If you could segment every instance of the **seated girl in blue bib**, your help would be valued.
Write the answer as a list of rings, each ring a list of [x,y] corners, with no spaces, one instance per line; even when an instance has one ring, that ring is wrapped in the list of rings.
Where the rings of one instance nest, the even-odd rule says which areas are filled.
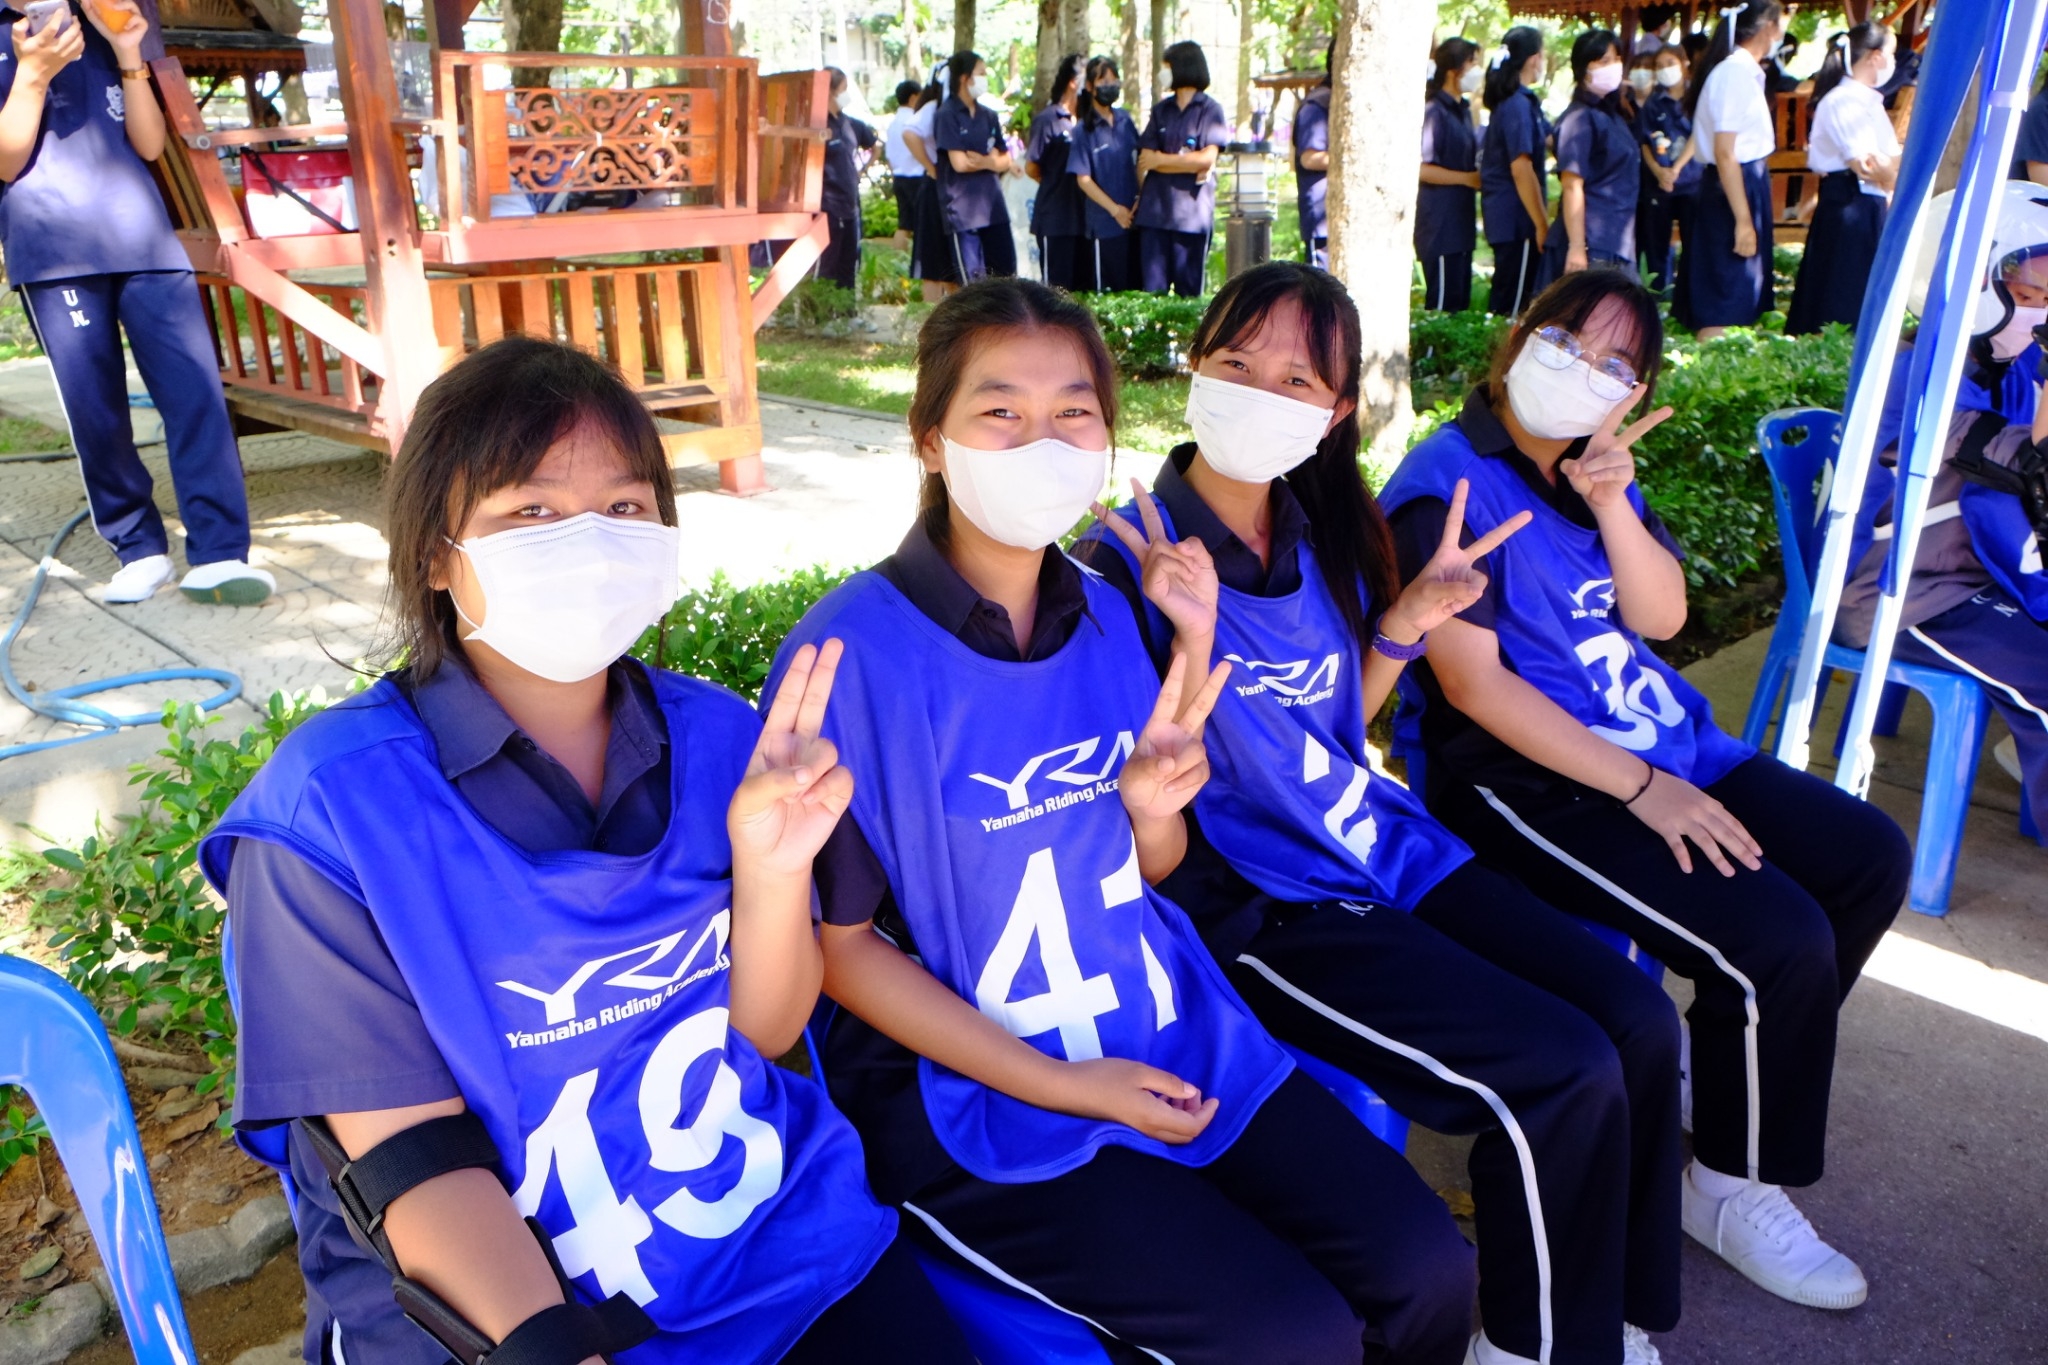
[[[819,861],[826,993],[844,1008],[827,1035],[826,1070],[835,1097],[861,1130],[877,1192],[901,1205],[930,1244],[1077,1317],[1148,1357],[1178,1362],[1351,1361],[1457,1362],[1466,1347],[1473,1285],[1470,1249],[1416,1173],[1291,1063],[1230,986],[1185,916],[1155,889],[1187,846],[1182,811],[1208,776],[1202,724],[1232,669],[1188,656],[1160,682],[1123,600],[1056,546],[1104,489],[1116,409],[1115,370],[1089,312],[1039,283],[1007,280],[975,283],[936,307],[920,333],[910,432],[926,470],[921,513],[896,554],[833,591],[793,631],[771,680],[828,637],[846,642],[825,732],[855,776],[853,803]]]
[[[1669,408],[1620,426],[1656,380],[1663,338],[1655,300],[1631,274],[1599,268],[1569,276],[1536,298],[1457,417],[1411,451],[1383,492],[1407,574],[1439,554],[1462,486],[1464,535],[1483,536],[1518,516],[1535,520],[1492,553],[1480,600],[1430,633],[1425,661],[1403,677],[1397,736],[1426,753],[1428,807],[1484,859],[1548,901],[1621,930],[1695,986],[1689,1011],[1695,1159],[1681,1184],[1684,1229],[1771,1293],[1817,1308],[1851,1308],[1867,1294],[1861,1271],[1820,1239],[1781,1187],[1811,1185],[1822,1173],[1838,1009],[1904,899],[1910,860],[1904,835],[1884,812],[1756,752],[1718,729],[1706,698],[1642,642],[1674,635],[1686,618],[1685,582],[1677,547],[1636,486],[1632,444],[1669,416]]]
[[[391,474],[388,523],[394,668],[371,688],[312,719],[283,743],[201,848],[206,876],[227,897],[241,1038],[236,1121],[247,1132],[287,1123],[308,1305],[307,1360],[431,1364],[453,1356],[573,1365],[624,1350],[644,1362],[969,1361],[970,1353],[864,1179],[859,1139],[818,1085],[770,1063],[799,1039],[823,974],[810,916],[812,858],[846,807],[852,779],[820,732],[839,644],[795,655],[765,718],[719,687],[643,666],[624,653],[677,596],[679,547],[671,473],[651,418],[613,371],[568,347],[517,337],[486,347],[426,388]]]
[[[1189,855],[1162,888],[1188,909],[1232,983],[1275,1034],[1365,1080],[1399,1112],[1438,1131],[1478,1133],[1469,1161],[1479,1225],[1482,1334],[1472,1349],[1478,1363],[1655,1361],[1646,1330],[1669,1331],[1678,1322],[1679,1030],[1668,996],[1625,959],[1511,880],[1481,866],[1403,785],[1372,770],[1366,731],[1426,634],[1479,595],[1487,579],[1476,565],[1529,521],[1511,517],[1469,548],[1451,534],[1406,590],[1398,584],[1390,532],[1359,472],[1360,317],[1339,280],[1309,266],[1273,262],[1234,277],[1213,300],[1191,344],[1190,443],[1177,448],[1135,510],[1105,513],[1079,555],[1125,593],[1161,667],[1182,654],[1222,654],[1234,669],[1204,736],[1212,774],[1196,800]]]

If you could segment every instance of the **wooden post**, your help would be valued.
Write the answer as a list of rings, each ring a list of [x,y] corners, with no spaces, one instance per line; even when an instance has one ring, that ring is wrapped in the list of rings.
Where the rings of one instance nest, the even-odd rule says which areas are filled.
[[[729,23],[729,7],[728,0],[678,0],[682,23],[682,55],[726,57],[734,55]]]
[[[386,358],[379,385],[378,418],[391,451],[396,454],[418,394],[439,370],[432,311],[419,244],[417,216],[398,137],[391,126],[399,101],[380,0],[335,0],[330,12],[344,112],[352,131],[350,146],[355,200],[366,279],[370,330],[377,336]]]

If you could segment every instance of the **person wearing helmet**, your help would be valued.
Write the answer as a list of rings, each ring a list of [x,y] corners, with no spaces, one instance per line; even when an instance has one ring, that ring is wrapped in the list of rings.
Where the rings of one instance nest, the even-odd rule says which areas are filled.
[[[1895,646],[1898,659],[1967,673],[1979,680],[2012,734],[1996,748],[2001,762],[2019,779],[2037,827],[2048,808],[2048,573],[2043,572],[2042,543],[2048,536],[2048,405],[2040,404],[2040,330],[2048,320],[2048,189],[2026,182],[2008,182],[1994,238],[1991,267],[1975,297],[1970,347],[1914,558]],[[1879,594],[1879,580],[1888,551],[1902,420],[1888,406],[1879,431],[1880,462],[1865,487],[1835,632],[1838,641],[1860,648],[1868,645]],[[1914,344],[1900,349],[1890,393],[1901,410]],[[1914,280],[1917,309],[1932,273],[1936,246],[1930,233]],[[1948,196],[1940,196],[1932,207],[1940,214]]]

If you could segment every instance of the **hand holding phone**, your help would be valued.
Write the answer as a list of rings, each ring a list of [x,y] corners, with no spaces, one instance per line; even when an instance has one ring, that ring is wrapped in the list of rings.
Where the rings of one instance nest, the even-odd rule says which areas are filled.
[[[59,72],[83,54],[84,36],[82,26],[74,22],[67,0],[31,0],[25,8],[27,16],[13,26],[14,49],[22,75],[45,85]]]
[[[31,0],[23,9],[28,19],[28,36],[37,36],[50,29],[60,33],[72,20],[68,0]]]

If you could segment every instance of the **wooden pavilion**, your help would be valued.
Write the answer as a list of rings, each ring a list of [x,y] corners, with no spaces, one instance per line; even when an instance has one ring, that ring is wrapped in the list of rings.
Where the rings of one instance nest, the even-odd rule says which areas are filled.
[[[816,260],[827,239],[819,204],[828,85],[822,70],[762,76],[753,60],[732,56],[721,4],[685,5],[685,55],[601,56],[465,52],[461,31],[477,0],[428,0],[426,23],[432,87],[404,108],[382,0],[331,0],[329,15],[343,122],[261,127],[252,72],[303,69],[303,52],[280,35],[175,32],[152,72],[173,138],[159,166],[164,193],[209,305],[228,403],[245,430],[294,428],[393,452],[422,387],[465,353],[511,332],[551,337],[585,347],[618,366],[654,412],[677,463],[718,462],[722,487],[739,494],[763,489],[753,333]],[[290,231],[258,232],[228,160],[268,162],[316,150],[346,154],[351,214],[334,215],[290,188],[283,192],[312,207]],[[197,68],[242,75],[251,93],[251,127],[209,128],[188,80]],[[511,216],[493,205],[601,194],[633,205]],[[750,281],[749,246],[768,239],[792,243],[758,287]],[[415,194],[413,165],[432,177],[432,194]],[[621,84],[582,84],[609,71]]]

